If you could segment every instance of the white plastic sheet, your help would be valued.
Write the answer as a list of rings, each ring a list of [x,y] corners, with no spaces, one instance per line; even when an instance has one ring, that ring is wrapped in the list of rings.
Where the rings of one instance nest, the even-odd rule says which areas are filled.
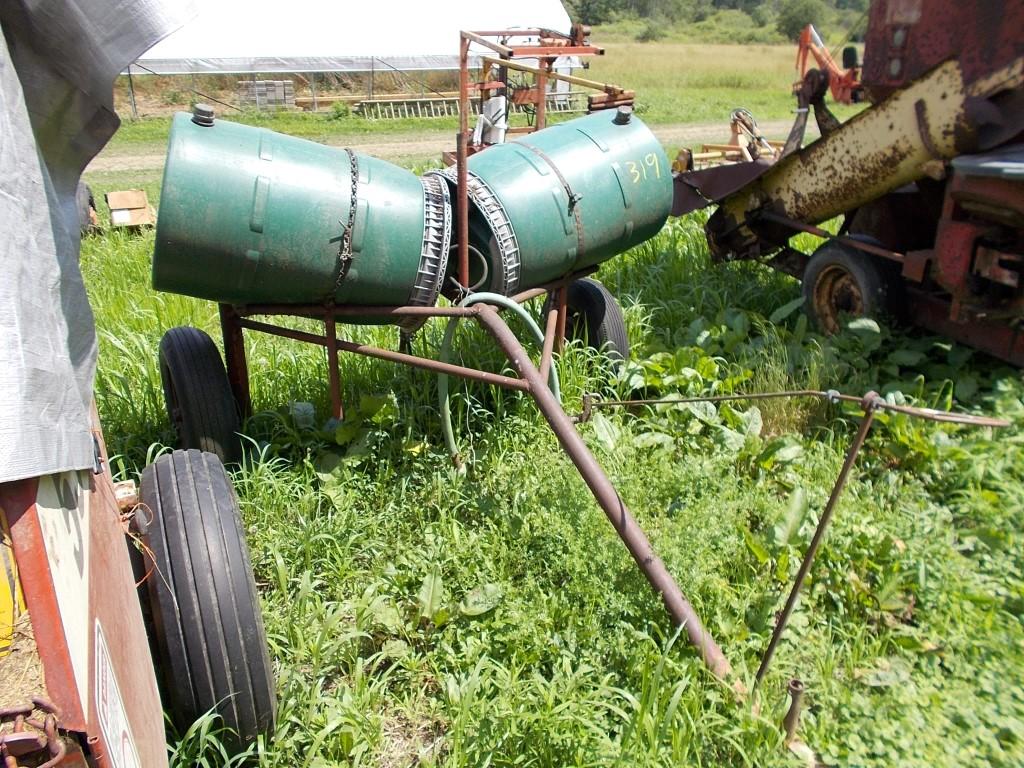
[[[292,0],[286,6],[275,0],[205,0],[196,18],[140,57],[132,74],[242,73],[415,70],[429,70],[458,68],[459,30],[500,30],[518,28],[539,28],[568,33],[572,24],[560,0],[517,0],[505,3],[458,0],[443,2],[403,2],[351,3],[322,0]]]

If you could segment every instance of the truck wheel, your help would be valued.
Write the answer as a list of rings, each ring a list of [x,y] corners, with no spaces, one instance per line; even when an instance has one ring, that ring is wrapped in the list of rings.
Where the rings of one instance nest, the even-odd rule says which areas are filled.
[[[887,312],[891,281],[875,257],[840,243],[827,242],[814,252],[804,272],[802,283],[806,311],[812,321],[827,335],[840,331],[840,317],[844,314],[856,317],[879,317]]]
[[[225,463],[238,462],[241,452],[239,415],[220,354],[211,338],[201,330],[183,325],[167,331],[160,342],[159,361],[165,401],[171,423],[177,435],[179,447],[186,449],[196,449],[216,454]]]
[[[236,736],[230,746],[244,748],[262,734],[270,734],[274,730],[276,711],[273,679],[252,569],[235,494],[220,459],[213,454],[192,450],[165,454],[142,472],[139,499],[152,515],[143,538],[153,565],[147,582],[156,666],[169,716],[178,730],[184,730],[208,710],[215,709]]]
[[[630,346],[621,308],[613,296],[601,283],[589,278],[583,278],[569,283],[567,295],[566,337],[571,340],[583,340],[588,346],[603,351],[613,360],[629,360]],[[544,317],[554,304],[554,294],[549,294],[544,306]]]

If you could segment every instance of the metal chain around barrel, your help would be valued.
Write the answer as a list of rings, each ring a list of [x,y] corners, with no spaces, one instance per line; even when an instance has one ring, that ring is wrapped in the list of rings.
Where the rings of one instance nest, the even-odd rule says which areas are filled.
[[[347,275],[354,257],[352,250],[353,232],[358,200],[357,196],[359,172],[357,157],[351,149],[346,148],[345,151],[349,158],[351,181],[351,193],[347,224],[344,230],[338,257],[339,261],[338,274],[332,294],[327,299],[333,300],[343,281]]]

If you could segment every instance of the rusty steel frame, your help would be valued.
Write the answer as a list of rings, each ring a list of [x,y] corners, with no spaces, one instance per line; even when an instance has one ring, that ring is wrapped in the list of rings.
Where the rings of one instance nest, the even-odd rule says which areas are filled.
[[[825,239],[841,243],[867,253],[900,263],[904,261],[905,255],[848,235],[835,235],[815,225],[801,222],[789,217],[765,210],[761,210],[754,215],[754,219],[778,224],[793,230],[810,234]]]
[[[438,361],[409,354],[338,339],[331,330],[322,335],[301,331],[243,318],[239,322],[239,327],[298,341],[324,346],[328,353],[329,364],[337,368],[338,351],[344,351],[378,359],[404,364],[438,373],[442,373],[518,391],[528,391],[527,385],[521,380],[472,368]],[[340,375],[330,372],[332,391],[332,406],[340,401],[340,393],[334,388],[340,381]],[[328,319],[325,324],[333,328],[333,319]],[[476,314],[470,309],[465,316],[470,317]]]
[[[545,384],[554,353],[561,348],[565,328],[567,284],[578,275],[572,275],[545,286],[527,290],[511,297],[520,304],[549,292],[554,294],[554,302],[547,312],[540,364],[535,366],[496,308],[483,304],[465,307],[289,305],[252,305],[240,307],[220,306],[229,380],[236,398],[249,396],[248,373],[242,334],[243,328],[326,347],[328,355],[332,408],[337,418],[342,413],[337,352],[344,351],[528,393],[532,398],[653,590],[660,596],[674,624],[683,628],[709,670],[721,680],[732,677],[732,667],[689,603],[573,425],[588,421],[597,408],[808,397],[859,404],[865,413],[804,558],[755,677],[755,689],[766,674],[833,514],[878,409],[939,422],[1003,428],[1010,423],[1001,419],[889,403],[872,391],[861,398],[836,392],[806,389],[777,392],[659,399],[601,400],[591,393],[584,394],[582,413],[570,418]],[[336,335],[336,318],[394,318],[407,317],[457,317],[474,319],[491,335],[518,373],[518,378],[340,339]],[[318,319],[324,323],[324,334],[311,333],[251,319],[251,315],[276,315]],[[239,409],[246,415],[251,412],[251,402],[239,400]],[[735,682],[736,691],[745,692],[741,683]]]
[[[804,555],[783,609],[778,617],[769,642],[755,675],[755,688],[760,684],[767,672],[772,659],[797,602],[800,593],[834,513],[836,505],[848,480],[858,454],[865,442],[873,422],[880,398],[875,392],[866,394],[861,404],[864,414],[828,500],[816,527],[811,541]]]
[[[578,276],[572,275],[545,287],[526,290],[511,298],[521,303],[553,290],[554,300],[545,320],[546,332],[539,365],[533,363],[496,308],[485,304],[464,307],[337,307],[329,305],[253,305],[241,307],[220,306],[230,384],[235,395],[248,397],[248,371],[243,340],[243,330],[255,331],[326,347],[331,368],[335,370],[339,350],[451,375],[525,393],[530,395],[653,590],[660,596],[674,625],[683,627],[709,670],[723,681],[732,675],[732,667],[659,557],[554,395],[545,384],[565,323],[567,283]],[[474,319],[494,339],[518,374],[517,378],[336,338],[336,317],[386,318],[406,316],[429,317],[458,317]],[[317,319],[324,323],[324,334],[312,333],[251,319],[252,315],[272,314]],[[340,373],[331,374],[332,408],[340,414]],[[251,401],[239,402],[239,409],[246,414],[251,413]],[[734,684],[737,691],[744,690],[741,683]]]
[[[860,398],[831,390],[827,391],[805,389],[774,392],[696,397],[604,401],[589,393],[584,394],[582,412],[573,418],[575,424],[588,421],[596,408],[603,408],[711,402],[750,401],[800,397],[824,399],[832,403],[854,403],[860,406],[864,414],[808,547],[804,554],[783,610],[778,617],[769,642],[755,675],[754,688],[758,687],[765,675],[797,602],[799,595],[834,513],[836,505],[845,487],[858,455],[866,440],[877,411],[882,410],[942,423],[952,423],[980,427],[1004,428],[1011,425],[1008,420],[890,403],[873,391]]]
[[[549,79],[561,80],[603,90],[609,94],[629,93],[618,87],[556,73],[551,69],[555,59],[562,56],[604,55],[604,48],[583,43],[590,29],[577,25],[570,34],[539,28],[504,30],[461,30],[459,37],[459,125],[456,141],[455,238],[458,282],[465,291],[470,286],[469,251],[469,205],[467,179],[467,161],[470,153],[469,104],[471,90],[479,91],[481,99],[486,98],[489,90],[495,83],[485,82],[475,85],[470,83],[469,68],[469,53],[471,42],[495,52],[499,58],[480,56],[483,73],[492,65],[532,72],[536,80],[535,123],[523,132],[532,132],[545,128],[547,99],[546,86]],[[536,37],[562,41],[562,45],[533,44],[509,46],[488,38],[513,38],[517,37]],[[513,62],[517,58],[532,58],[537,60],[539,67],[531,67]],[[556,350],[561,350],[561,336],[556,342]],[[515,133],[522,132],[509,127],[509,132]],[[564,329],[564,320],[558,326]]]
[[[401,351],[397,352],[341,340],[336,335],[336,320],[375,318],[379,319],[411,317],[425,318],[442,317],[471,317],[475,312],[469,308],[456,306],[339,306],[331,304],[256,304],[240,306],[220,304],[219,309],[227,375],[240,417],[244,419],[252,413],[248,368],[242,334],[243,328],[326,347],[327,352],[333,416],[342,419],[341,383],[337,354],[338,350],[351,352],[512,389],[523,391],[523,383],[511,378],[462,366],[455,366]],[[593,273],[598,267],[590,266],[566,276],[510,296],[511,301],[521,304],[549,293],[554,296],[554,304],[558,311],[555,336],[548,345],[547,336],[540,364],[545,373],[550,370],[552,353],[562,352],[567,310],[567,284]],[[250,319],[256,316],[277,315],[319,320],[326,326],[323,334],[310,333]]]

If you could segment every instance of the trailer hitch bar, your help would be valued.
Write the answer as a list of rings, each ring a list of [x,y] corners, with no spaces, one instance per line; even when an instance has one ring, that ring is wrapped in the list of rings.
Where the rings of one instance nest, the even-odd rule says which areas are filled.
[[[619,495],[556,398],[516,337],[492,306],[480,304],[473,316],[494,339],[527,386],[527,391],[532,397],[564,450],[576,467],[615,530],[654,591],[660,596],[675,626],[683,628],[691,644],[699,652],[704,663],[715,676],[724,681],[732,676],[732,668],[724,653],[708,631]],[[741,682],[735,681],[734,686],[738,692],[746,692]]]

